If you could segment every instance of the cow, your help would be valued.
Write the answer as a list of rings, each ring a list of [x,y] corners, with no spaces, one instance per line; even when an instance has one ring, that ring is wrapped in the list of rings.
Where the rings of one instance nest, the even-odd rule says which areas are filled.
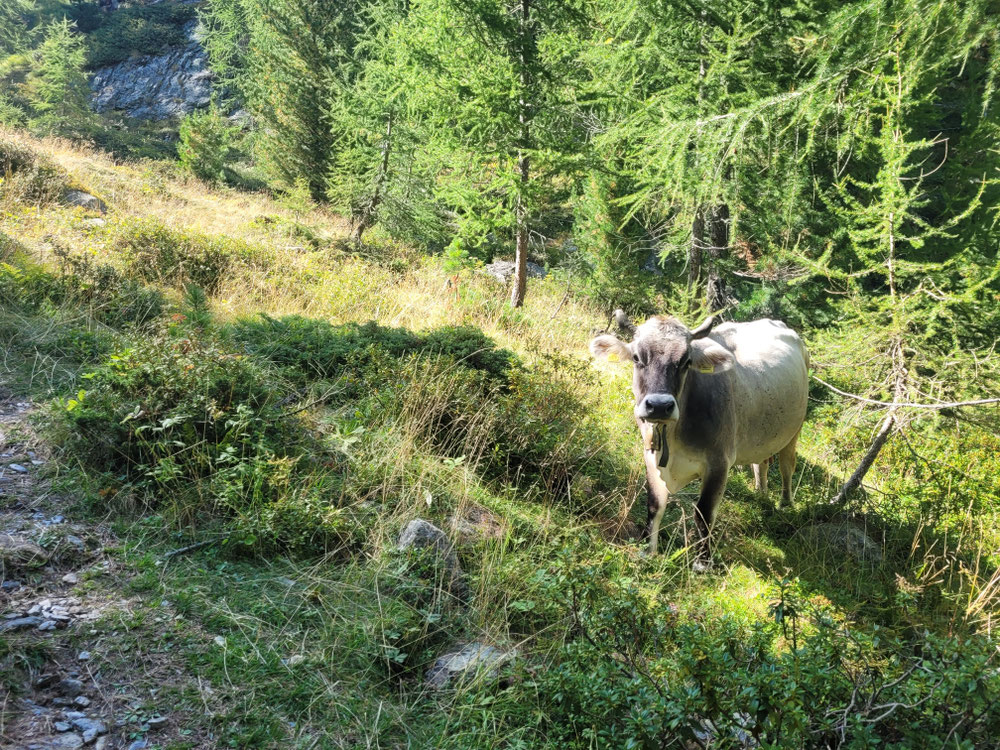
[[[752,464],[757,492],[767,496],[767,466],[772,456],[777,453],[782,482],[782,502],[790,503],[798,437],[807,412],[809,355],[800,337],[780,321],[765,319],[750,322],[717,324],[713,316],[692,331],[673,316],[654,316],[636,328],[620,309],[614,314],[620,328],[633,334],[631,344],[605,332],[589,342],[594,357],[625,360],[633,364],[634,417],[643,439],[648,493],[648,522],[643,536],[648,539],[650,555],[656,555],[659,526],[670,493],[676,493],[697,478],[702,480],[695,515],[698,537],[694,570],[705,571],[712,566],[710,533],[717,506],[723,495],[731,466]]]

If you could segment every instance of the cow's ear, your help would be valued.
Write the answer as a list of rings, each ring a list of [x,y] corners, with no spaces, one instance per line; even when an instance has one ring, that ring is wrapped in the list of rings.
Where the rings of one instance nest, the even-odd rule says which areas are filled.
[[[628,345],[612,335],[601,335],[593,339],[590,343],[590,350],[593,355],[598,358],[604,358],[613,361],[618,360],[631,361],[631,352],[628,347]]]
[[[731,369],[734,363],[734,359],[731,353],[723,347],[712,342],[700,343],[692,343],[690,353],[691,365],[696,371],[707,374],[716,374]]]

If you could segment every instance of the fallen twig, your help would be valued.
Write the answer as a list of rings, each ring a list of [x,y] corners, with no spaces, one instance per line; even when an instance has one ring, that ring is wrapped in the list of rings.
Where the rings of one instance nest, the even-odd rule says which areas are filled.
[[[227,537],[219,537],[211,540],[205,540],[177,549],[169,551],[164,555],[163,560],[165,562],[175,557],[200,549],[215,545]]]

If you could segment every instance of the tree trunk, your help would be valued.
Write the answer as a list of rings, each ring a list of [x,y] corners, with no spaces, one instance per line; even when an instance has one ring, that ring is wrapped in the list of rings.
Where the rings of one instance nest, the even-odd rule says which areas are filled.
[[[710,312],[715,312],[728,306],[732,301],[720,269],[720,262],[728,257],[729,241],[729,210],[727,204],[719,204],[708,210],[708,232],[709,236],[706,293],[706,299]]]
[[[531,0],[520,0],[521,20],[519,119],[520,127],[518,157],[519,182],[515,210],[516,234],[516,250],[515,267],[511,297],[511,305],[516,308],[522,306],[526,292],[526,269],[529,237],[526,200],[526,194],[530,177],[530,159],[527,152],[530,144],[530,115],[527,99],[530,82],[530,66],[533,61],[533,41],[530,23]]]
[[[882,449],[894,431],[903,427],[898,415],[899,406],[906,392],[908,375],[902,338],[897,335],[892,338],[891,350],[893,386],[893,403],[882,423],[874,441],[857,468],[841,487],[836,495],[829,503],[840,504],[846,500],[849,494],[859,487]],[[890,276],[892,293],[895,294],[894,279]]]
[[[693,295],[696,289],[700,289],[703,258],[705,221],[703,210],[699,207],[696,211],[692,224],[692,234],[689,248],[688,263],[688,273],[687,290],[689,298],[689,306],[695,307]]]
[[[393,115],[391,111],[387,117],[387,122],[385,138],[383,142],[381,159],[373,187],[372,195],[362,208],[354,224],[351,241],[356,245],[360,246],[364,233],[374,224],[381,201],[385,182],[387,178],[390,155],[393,124]]]

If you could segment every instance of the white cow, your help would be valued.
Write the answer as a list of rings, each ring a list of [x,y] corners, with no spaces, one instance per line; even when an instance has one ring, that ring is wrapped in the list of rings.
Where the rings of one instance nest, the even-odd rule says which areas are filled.
[[[758,492],[767,493],[766,473],[768,460],[777,453],[782,479],[782,501],[789,501],[799,433],[807,412],[809,356],[800,337],[782,322],[766,319],[744,323],[716,324],[712,317],[692,332],[670,316],[654,316],[636,329],[621,311],[615,313],[620,327],[635,333],[631,344],[610,335],[599,335],[589,345],[596,357],[617,357],[633,363],[634,415],[643,438],[648,488],[648,523],[646,528],[651,554],[656,554],[659,525],[670,493],[676,493],[698,477],[703,481],[696,511],[699,540],[696,569],[705,570],[711,565],[710,530],[717,506],[723,495],[730,466],[752,464]]]

